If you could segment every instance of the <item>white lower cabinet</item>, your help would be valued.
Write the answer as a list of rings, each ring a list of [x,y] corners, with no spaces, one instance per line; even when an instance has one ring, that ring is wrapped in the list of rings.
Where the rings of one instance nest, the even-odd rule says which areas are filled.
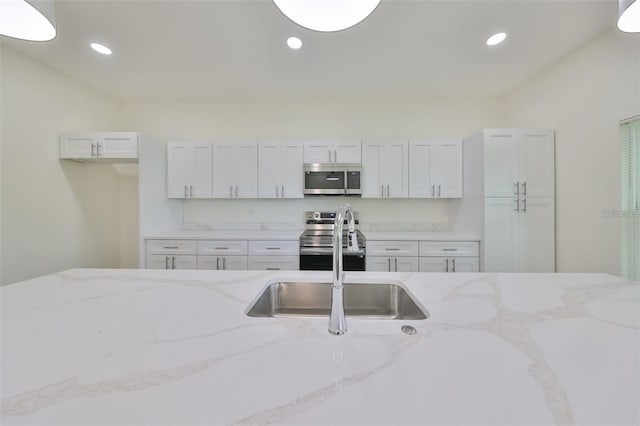
[[[197,269],[208,270],[247,270],[247,256],[232,256],[197,255]]]
[[[419,266],[420,272],[479,272],[479,257],[446,257],[434,256],[432,257],[420,257]]]
[[[366,256],[366,271],[381,272],[418,272],[419,265],[418,261],[418,257],[393,257],[371,256]]]
[[[299,255],[291,256],[292,255],[284,256],[250,256],[248,258],[248,265],[247,269],[252,270],[299,270]]]
[[[420,241],[419,246],[419,272],[479,272],[480,268],[479,255],[479,241],[456,241],[452,242],[440,241]]]
[[[193,255],[170,255],[148,254],[146,260],[146,269],[197,269],[197,256]]]
[[[299,270],[299,240],[260,240],[258,241],[249,241],[248,246],[248,270]]]

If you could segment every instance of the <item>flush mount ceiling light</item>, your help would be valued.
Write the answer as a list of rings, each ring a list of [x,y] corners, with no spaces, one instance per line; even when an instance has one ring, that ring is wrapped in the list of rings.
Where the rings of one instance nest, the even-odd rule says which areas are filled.
[[[301,48],[302,44],[302,42],[300,38],[292,36],[287,39],[287,44],[289,48],[296,50]]]
[[[90,46],[95,51],[104,55],[111,55],[112,53],[111,49],[101,44],[97,43],[91,43]]]
[[[351,27],[359,23],[372,13],[381,0],[273,0],[275,4],[284,15],[297,24],[308,29],[321,32],[331,32],[343,30]]]
[[[48,41],[52,39],[56,36],[56,31],[54,17],[54,7],[53,0],[0,0],[0,35],[31,41]]]
[[[621,31],[626,32],[635,33],[640,32],[640,1],[636,0],[619,0],[619,18],[617,24],[618,27]]]
[[[499,44],[503,42],[506,38],[506,33],[502,32],[495,34],[488,38],[486,42],[487,46],[494,46]]]

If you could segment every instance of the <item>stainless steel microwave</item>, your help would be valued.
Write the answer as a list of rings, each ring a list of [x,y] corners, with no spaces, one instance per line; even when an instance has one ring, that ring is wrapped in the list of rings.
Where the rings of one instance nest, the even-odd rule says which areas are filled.
[[[358,163],[306,163],[304,166],[304,196],[361,196],[362,192],[361,185],[361,178],[362,166]]]

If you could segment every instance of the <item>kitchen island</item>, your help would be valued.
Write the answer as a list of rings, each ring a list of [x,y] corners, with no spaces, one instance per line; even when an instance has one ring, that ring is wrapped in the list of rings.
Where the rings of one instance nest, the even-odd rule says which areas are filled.
[[[252,318],[244,312],[269,281],[329,281],[331,272],[304,272],[75,269],[0,288],[2,315],[1,424],[125,425],[250,424],[419,424],[636,425],[640,423],[640,285],[607,274],[347,273],[345,282],[360,282],[382,278],[401,281],[430,313],[428,320],[394,320],[347,318],[348,333],[340,337],[327,333],[328,318]],[[417,329],[416,335],[403,334],[400,327],[408,323]]]

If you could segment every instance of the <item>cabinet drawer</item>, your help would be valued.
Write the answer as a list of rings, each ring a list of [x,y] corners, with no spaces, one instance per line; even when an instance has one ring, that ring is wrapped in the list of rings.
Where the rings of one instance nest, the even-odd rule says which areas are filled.
[[[462,257],[464,256],[457,257],[455,256],[451,257],[430,256],[419,258],[419,272],[479,272],[479,257]]]
[[[375,241],[367,240],[366,251],[367,256],[391,256],[395,257],[404,256],[418,256],[418,241]]]
[[[197,246],[197,242],[194,240],[146,240],[146,252],[148,255],[153,254],[196,254]]]
[[[248,270],[299,270],[299,258],[298,254],[293,256],[248,256]]]
[[[479,242],[475,241],[467,242],[462,242],[458,241],[454,242],[438,241],[421,241],[419,247],[420,256],[479,256]]]
[[[197,266],[196,255],[167,255],[151,254],[146,256],[146,269],[196,269]]]
[[[248,241],[248,251],[249,255],[265,255],[272,256],[299,255],[299,240],[285,241],[279,240],[281,241]]]
[[[199,255],[205,254],[206,255],[247,255],[247,241],[241,241],[229,240],[225,241],[215,240],[206,240],[204,241],[198,241],[198,245],[197,247]]]

